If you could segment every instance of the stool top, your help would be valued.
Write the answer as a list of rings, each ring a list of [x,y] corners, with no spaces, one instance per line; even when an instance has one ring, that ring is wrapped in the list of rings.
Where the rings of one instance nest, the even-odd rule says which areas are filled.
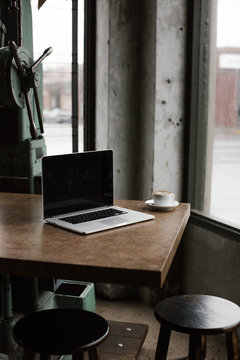
[[[207,335],[224,333],[228,332],[237,327],[240,326],[240,310],[239,306],[228,300],[214,296],[206,295],[181,295],[167,298],[159,302],[155,308],[155,317],[160,323],[173,330],[180,332],[191,334],[203,334]]]
[[[20,319],[15,325],[13,329],[13,335],[17,343],[23,347],[31,349],[37,353],[45,353],[53,355],[63,354],[61,355],[71,354],[74,352],[79,352],[88,351],[102,343],[109,333],[109,326],[105,319],[99,315],[85,310],[68,308],[64,309],[53,309],[38,311],[27,315]]]

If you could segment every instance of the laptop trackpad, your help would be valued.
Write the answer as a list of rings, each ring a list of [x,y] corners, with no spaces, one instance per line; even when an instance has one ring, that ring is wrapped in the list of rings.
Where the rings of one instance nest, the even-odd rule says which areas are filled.
[[[102,220],[100,222],[106,225],[116,225],[114,226],[126,224],[128,223],[128,221],[119,217],[120,218],[115,219],[114,217],[114,219],[110,219]]]

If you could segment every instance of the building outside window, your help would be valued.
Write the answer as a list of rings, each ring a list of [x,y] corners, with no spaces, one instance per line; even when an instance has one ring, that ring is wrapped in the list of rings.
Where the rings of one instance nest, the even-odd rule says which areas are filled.
[[[211,189],[210,210],[210,214],[230,224],[240,228],[240,192],[239,188],[240,170],[240,39],[239,35],[240,31],[239,15],[240,11],[240,2],[237,0],[218,0],[216,16],[217,20],[216,53],[216,89],[215,120],[213,138],[212,184]]]
[[[192,36],[191,67],[189,93],[191,100],[189,109],[189,173],[187,189],[188,199],[191,203],[195,213],[212,220],[218,226],[225,224],[225,228],[240,229],[240,193],[238,185],[240,174],[240,79],[239,75],[240,65],[240,41],[239,37],[240,25],[238,19],[240,4],[238,0],[202,0],[193,2],[192,9],[193,20],[192,27]]]
[[[72,24],[73,12],[73,0],[54,0],[46,1],[38,11],[38,0],[32,0],[33,30],[34,58],[37,59],[45,49],[51,46],[53,50],[52,54],[45,59],[43,63],[43,110],[44,134],[47,150],[47,155],[68,153],[73,151],[73,136],[72,115],[72,68],[73,54],[72,44],[73,28]],[[78,70],[78,109],[77,134],[78,136],[77,151],[83,151],[83,61],[84,43],[84,0],[77,1],[78,9],[78,34],[77,48]]]

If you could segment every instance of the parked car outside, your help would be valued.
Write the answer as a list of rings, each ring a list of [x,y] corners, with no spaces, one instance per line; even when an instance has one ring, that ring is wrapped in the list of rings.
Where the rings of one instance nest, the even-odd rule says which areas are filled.
[[[67,110],[64,110],[60,108],[55,108],[51,110],[45,110],[43,113],[43,118],[44,122],[53,123],[71,123],[71,112]]]

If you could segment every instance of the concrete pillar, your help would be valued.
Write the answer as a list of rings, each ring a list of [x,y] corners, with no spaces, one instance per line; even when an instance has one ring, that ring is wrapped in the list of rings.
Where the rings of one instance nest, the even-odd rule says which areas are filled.
[[[155,46],[156,2],[144,0],[125,0],[109,1],[105,0],[97,3],[97,101],[96,105],[97,131],[96,143],[98,148],[112,148],[114,152],[114,160],[115,196],[119,198],[129,198],[133,199],[144,198],[146,191],[151,191],[152,183],[153,148],[152,143],[154,123],[155,65]]]
[[[157,0],[156,52],[156,83],[155,106],[154,150],[153,188],[170,190],[176,194],[176,199],[181,200],[182,193],[183,171],[184,147],[185,99],[186,71],[185,72],[186,58],[187,20],[187,0],[173,0],[169,1],[161,0]]]
[[[184,120],[185,70],[186,12],[186,0],[171,0],[170,2],[162,0],[102,0],[97,3],[97,96],[96,109],[97,128],[96,143],[98,149],[112,148],[114,152],[114,166],[115,194],[116,198],[141,199],[147,199],[151,197],[152,189],[168,189],[176,193],[178,199],[181,199],[182,180]]]

